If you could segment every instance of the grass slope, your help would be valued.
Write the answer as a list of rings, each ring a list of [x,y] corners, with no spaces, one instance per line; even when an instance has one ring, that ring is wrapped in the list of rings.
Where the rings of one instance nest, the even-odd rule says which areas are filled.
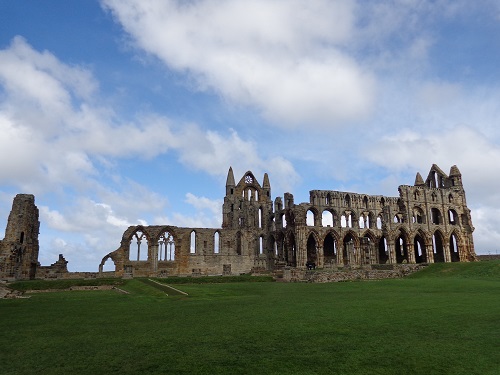
[[[498,270],[486,261],[484,266],[473,269],[453,264],[446,277],[435,277],[441,270],[428,268],[425,275],[409,279],[328,284],[276,283],[185,284],[178,287],[190,296],[166,296],[164,292],[138,280],[126,280],[121,288],[132,293],[127,295],[109,291],[89,292],[60,292],[34,295],[29,299],[0,301],[0,360],[2,374],[26,374],[36,372],[55,374],[138,374],[435,374],[499,374],[500,308]]]

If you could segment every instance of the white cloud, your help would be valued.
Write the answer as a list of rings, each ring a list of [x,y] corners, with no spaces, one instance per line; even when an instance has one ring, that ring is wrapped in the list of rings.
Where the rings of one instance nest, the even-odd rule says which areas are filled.
[[[156,56],[172,69],[187,74],[194,79],[199,89],[215,91],[237,103],[253,106],[258,109],[269,119],[286,127],[306,124],[311,127],[336,125],[341,121],[363,118],[369,113],[372,105],[375,84],[373,76],[345,52],[351,41],[354,22],[354,2],[349,0],[333,2],[327,1],[304,2],[300,1],[201,1],[184,4],[172,0],[163,2],[139,0],[118,1],[103,0],[104,8],[109,9],[138,47]]]
[[[257,177],[267,172],[272,178],[271,184],[280,191],[288,190],[298,182],[299,178],[291,162],[279,156],[265,158],[261,157],[257,144],[241,139],[235,130],[231,129],[228,137],[214,131],[204,131],[196,126],[187,126],[178,136],[179,143],[177,144],[179,156],[182,163],[193,168],[218,176],[226,177],[229,166],[232,166],[236,176],[242,175],[248,170],[252,170]]]
[[[220,219],[222,216],[222,200],[214,200],[204,197],[198,197],[191,193],[186,193],[186,202],[194,207],[198,210],[207,210],[212,214]]]
[[[41,53],[35,50],[22,38],[16,36],[8,48],[0,51],[0,85],[4,89],[0,106],[0,147],[9,156],[10,162],[0,165],[0,181],[17,184],[24,190],[37,193],[67,186],[89,186],[89,179],[97,173],[92,157],[152,157],[166,151],[173,140],[169,125],[165,120],[150,115],[139,124],[120,124],[115,120],[111,111],[95,104],[98,100],[97,83],[90,72],[84,68],[65,65],[49,52]]]
[[[487,206],[481,205],[471,207],[471,212],[473,224],[475,228],[474,234],[475,250],[477,254],[500,254],[500,209],[496,206]]]

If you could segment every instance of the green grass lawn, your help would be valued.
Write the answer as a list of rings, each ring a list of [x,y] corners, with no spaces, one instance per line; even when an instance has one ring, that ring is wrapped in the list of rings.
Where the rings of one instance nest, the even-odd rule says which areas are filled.
[[[407,279],[326,284],[251,282],[192,284],[175,284],[176,288],[190,295],[166,296],[164,291],[140,280],[127,280],[119,288],[128,290],[131,294],[121,294],[113,291],[61,292],[34,294],[30,299],[0,300],[0,374],[215,374],[482,374],[500,374],[500,261],[468,264],[435,265]]]

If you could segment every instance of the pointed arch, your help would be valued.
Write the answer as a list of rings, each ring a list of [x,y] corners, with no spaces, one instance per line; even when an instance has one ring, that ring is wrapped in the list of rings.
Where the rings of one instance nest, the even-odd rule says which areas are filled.
[[[337,257],[338,237],[334,231],[328,232],[323,240],[323,248],[324,264],[337,264]]]
[[[343,238],[343,249],[342,247],[343,255],[343,261],[344,265],[357,264],[357,255],[356,250],[359,246],[358,239],[356,235],[353,231],[348,231]]]
[[[460,238],[456,231],[453,231],[450,236],[449,243],[450,258],[451,262],[459,262],[460,260],[460,253],[459,248],[460,250],[460,246],[459,244],[461,243]]]
[[[377,238],[373,232],[370,230],[368,229],[363,232],[362,237],[363,237],[369,238],[370,241],[374,243],[376,242]]]
[[[378,251],[378,260],[379,264],[386,264],[389,260],[389,249],[387,239],[385,235],[380,238],[379,242]]]
[[[287,258],[287,262],[289,266],[295,267],[297,266],[296,259],[297,259],[296,254],[296,244],[295,237],[292,231],[288,231],[285,236],[285,254]]]
[[[408,240],[409,242],[408,236],[405,230],[401,228],[398,233],[395,239],[394,246],[395,244],[396,263],[408,263],[409,261],[408,248]]]
[[[163,228],[160,232],[157,240],[158,246],[158,261],[175,261],[175,242],[174,237],[171,231],[167,228]]]
[[[317,234],[314,232],[310,232],[308,236],[306,248],[307,252],[307,256],[306,265],[309,268],[315,268],[318,263],[318,250],[317,252],[318,241]]]
[[[149,258],[149,243],[148,234],[143,226],[137,226],[134,230],[130,235],[129,240],[129,261],[147,261]]]
[[[439,229],[434,232],[434,233],[432,237],[433,251],[434,262],[436,263],[441,262],[445,262],[444,247],[444,237],[441,231]]]
[[[418,263],[426,263],[428,262],[428,258],[426,244],[426,238],[424,234],[423,235],[420,231],[415,235],[413,245],[414,243],[414,254],[415,262]]]

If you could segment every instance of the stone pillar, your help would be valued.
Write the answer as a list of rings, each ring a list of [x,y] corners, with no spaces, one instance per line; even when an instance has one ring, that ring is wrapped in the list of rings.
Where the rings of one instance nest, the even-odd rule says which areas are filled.
[[[431,242],[425,244],[426,255],[427,263],[434,263],[434,256],[432,240],[431,241]]]
[[[395,264],[397,263],[396,259],[395,248],[393,243],[390,243],[388,240],[387,245],[388,255],[388,263],[391,264]]]
[[[151,271],[153,272],[157,272],[158,268],[158,243],[153,243],[155,244],[149,244],[148,249],[149,256],[151,261]]]
[[[407,244],[408,262],[408,263],[415,264],[416,262],[415,258],[414,245],[412,244]]]
[[[317,265],[315,265],[319,268],[323,268],[324,266],[324,254],[323,247],[318,244],[316,244],[317,261]]]
[[[343,255],[343,243],[342,246],[339,250],[339,247],[337,247],[337,265],[343,266],[344,262]]]
[[[449,238],[443,241],[443,248],[444,258],[444,262],[451,262],[450,245],[450,243]]]

